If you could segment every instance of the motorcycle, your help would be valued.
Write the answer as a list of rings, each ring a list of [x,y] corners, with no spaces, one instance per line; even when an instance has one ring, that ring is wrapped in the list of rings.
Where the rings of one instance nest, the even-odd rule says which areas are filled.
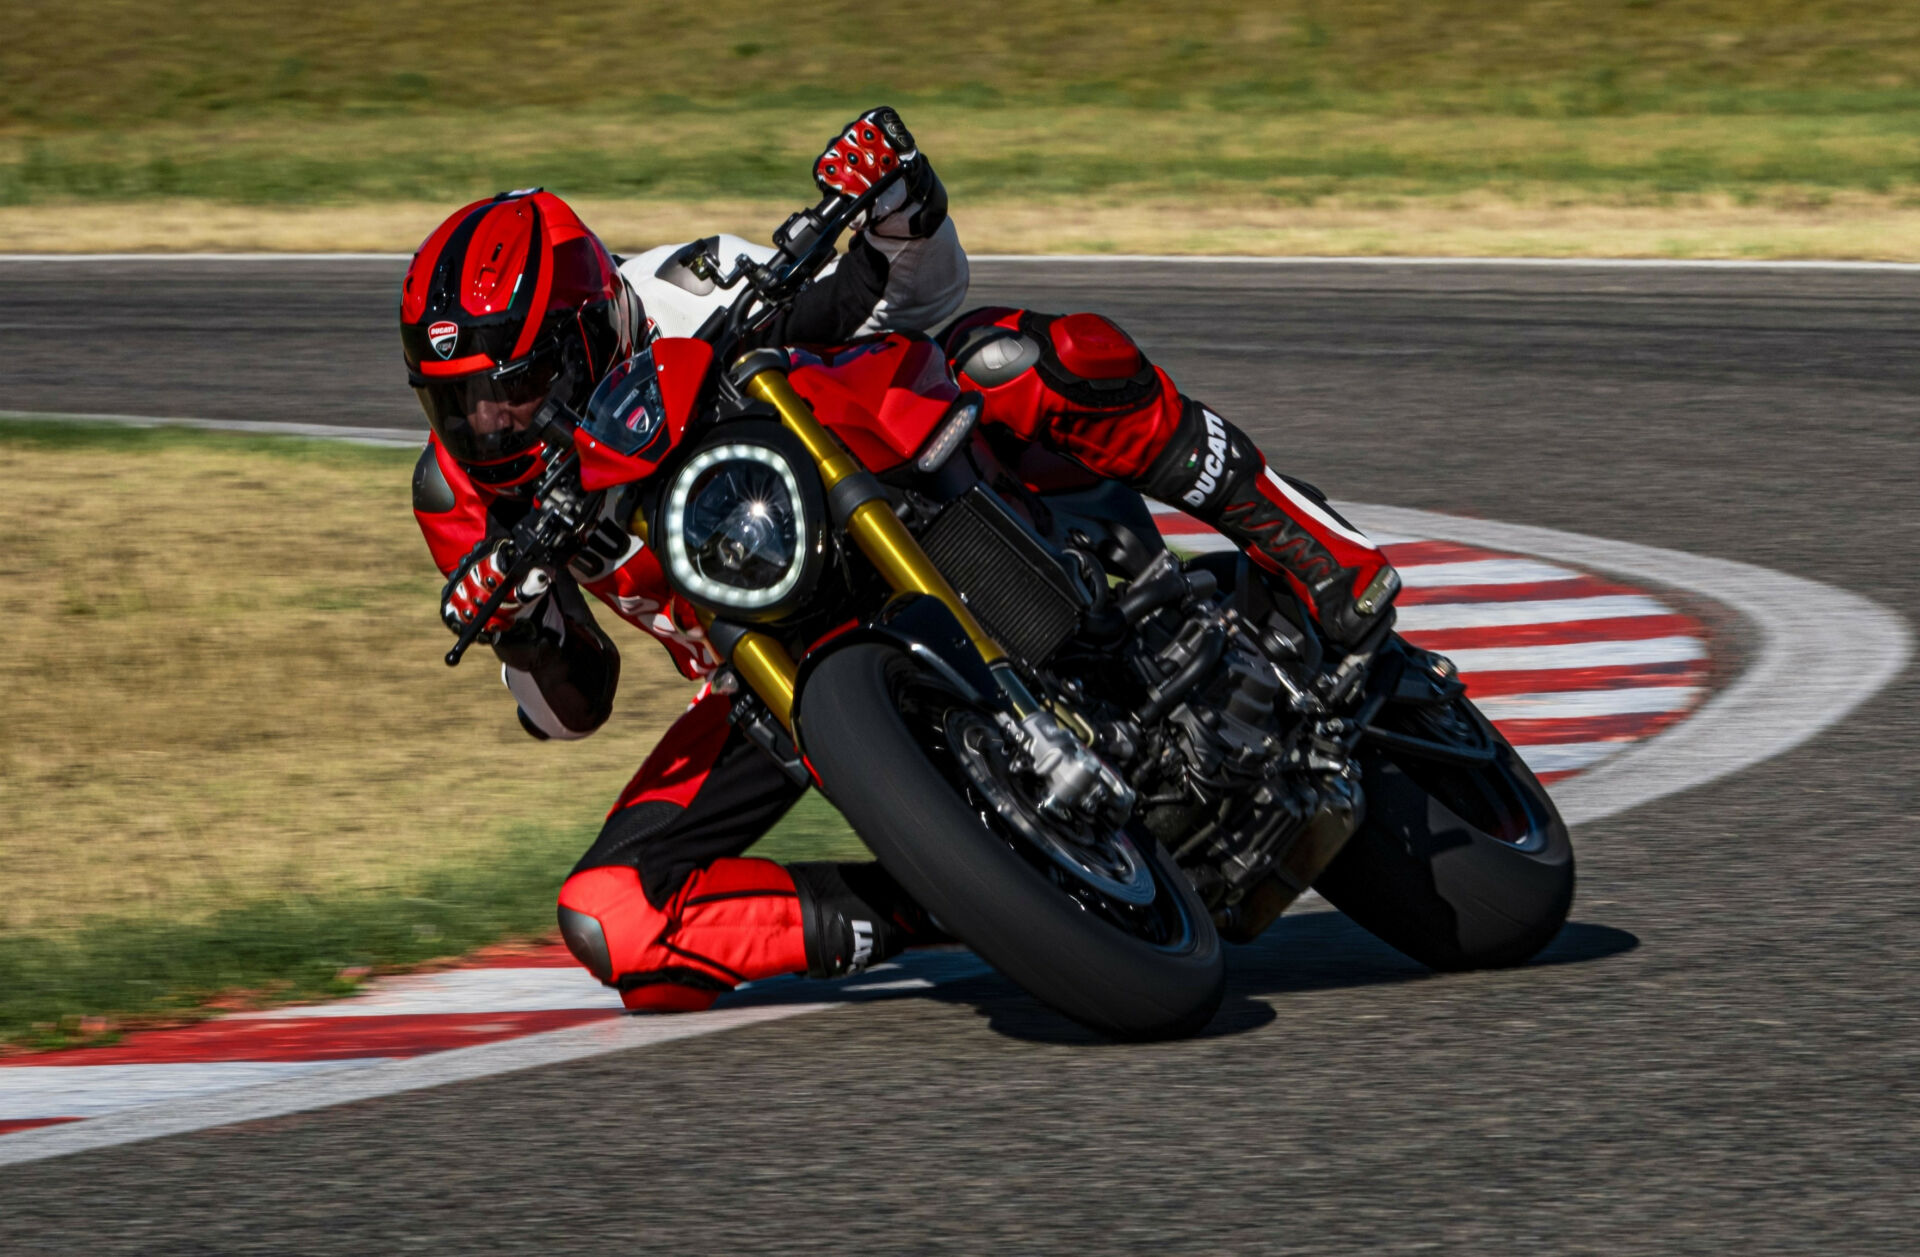
[[[1222,942],[1250,943],[1310,888],[1407,956],[1440,970],[1520,964],[1557,934],[1573,901],[1574,865],[1567,829],[1541,785],[1469,698],[1451,663],[1393,634],[1391,612],[1352,650],[1331,653],[1299,599],[1238,555],[1182,560],[1166,547],[1141,496],[1119,485],[1052,475],[978,425],[982,398],[960,389],[939,346],[922,334],[888,333],[829,350],[738,350],[832,260],[837,242],[899,173],[857,197],[830,196],[782,225],[769,262],[742,254],[730,269],[696,245],[674,257],[695,281],[741,292],[690,339],[659,339],[602,380],[581,415],[549,401],[534,422],[553,454],[529,511],[502,545],[508,576],[446,657],[454,665],[508,592],[560,564],[605,561],[637,537],[656,550],[672,588],[697,609],[737,726],[799,784],[818,786],[884,866],[944,929],[1050,1007],[1110,1037],[1133,1039],[1189,1035],[1215,1016],[1226,983]]]

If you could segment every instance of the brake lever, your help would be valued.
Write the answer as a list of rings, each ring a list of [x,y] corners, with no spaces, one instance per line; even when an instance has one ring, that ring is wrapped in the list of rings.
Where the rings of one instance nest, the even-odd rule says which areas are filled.
[[[443,658],[447,667],[456,667],[468,649],[472,646],[499,608],[509,591],[516,589],[525,578],[525,572],[515,573],[520,564],[517,559],[509,568],[507,576],[474,613],[461,630],[454,645]]]
[[[535,488],[533,497],[542,505],[518,522],[501,545],[512,555],[500,583],[467,621],[443,661],[453,668],[478,638],[509,595],[519,591],[535,570],[568,562],[580,546],[579,532],[593,513],[588,507],[592,497],[566,491],[570,478],[577,489],[576,457],[571,445],[573,431],[581,424],[578,416],[557,400],[549,399],[537,413],[532,427],[558,456]]]

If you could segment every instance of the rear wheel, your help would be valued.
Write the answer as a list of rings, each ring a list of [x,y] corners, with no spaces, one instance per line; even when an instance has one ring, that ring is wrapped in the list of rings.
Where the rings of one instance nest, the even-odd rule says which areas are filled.
[[[1401,714],[1402,733],[1425,740],[1461,744],[1488,755],[1484,763],[1451,762],[1368,741],[1359,748],[1366,803],[1364,823],[1314,884],[1315,889],[1364,928],[1409,956],[1437,970],[1462,970],[1516,965],[1532,957],[1558,934],[1570,911],[1575,887],[1574,859],[1568,830],[1544,789],[1503,737],[1463,697],[1438,710]]]
[[[1067,830],[1028,804],[997,725],[922,672],[900,650],[877,644],[855,644],[835,652],[815,666],[797,704],[805,753],[832,800],[891,874],[948,930],[1031,994],[1074,1020],[1115,1038],[1157,1038],[1193,1033],[1211,1021],[1224,991],[1224,959],[1209,916],[1188,882],[1156,842],[1124,832],[1090,833]]]

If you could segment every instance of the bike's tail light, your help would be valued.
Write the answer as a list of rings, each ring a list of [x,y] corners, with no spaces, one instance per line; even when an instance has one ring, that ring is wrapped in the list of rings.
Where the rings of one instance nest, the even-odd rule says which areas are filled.
[[[727,439],[723,430],[712,443],[695,451],[673,476],[664,499],[659,542],[670,579],[683,593],[719,614],[754,620],[776,618],[805,595],[818,571],[818,558],[824,547],[825,520],[814,471],[781,441]]]

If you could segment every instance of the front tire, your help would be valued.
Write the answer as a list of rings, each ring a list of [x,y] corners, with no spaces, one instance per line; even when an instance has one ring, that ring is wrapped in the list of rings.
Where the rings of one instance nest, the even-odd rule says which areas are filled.
[[[1210,1022],[1224,996],[1224,956],[1208,914],[1187,880],[1157,843],[1140,842],[1162,907],[1180,927],[1165,943],[1131,935],[1062,888],[1060,876],[1022,851],[930,756],[921,739],[935,737],[902,714],[902,692],[919,676],[907,656],[890,646],[866,643],[843,647],[816,664],[798,701],[798,723],[808,759],[832,800],[885,867],[945,928],[1012,980],[1055,1010],[1103,1034],[1120,1039],[1166,1038],[1194,1033]]]

